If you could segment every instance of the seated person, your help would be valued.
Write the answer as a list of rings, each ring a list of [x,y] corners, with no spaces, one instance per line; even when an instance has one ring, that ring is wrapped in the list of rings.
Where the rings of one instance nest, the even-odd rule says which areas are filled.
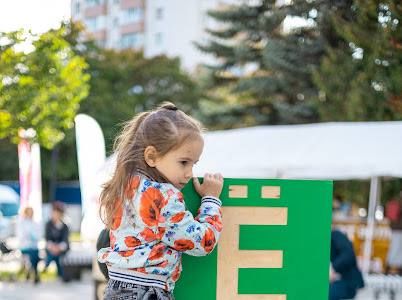
[[[17,234],[19,245],[20,250],[22,254],[28,258],[29,262],[29,268],[27,271],[27,279],[29,279],[31,274],[35,275],[34,276],[34,283],[38,283],[40,281],[39,276],[37,269],[39,258],[38,242],[41,235],[40,229],[38,224],[33,221],[33,209],[30,207],[25,207],[22,212],[21,218],[17,225]]]
[[[69,249],[69,229],[67,225],[63,222],[64,206],[61,202],[54,202],[52,208],[51,218],[46,224],[45,229],[46,249],[46,253],[45,270],[49,265],[52,260],[56,263],[58,276],[63,278],[63,271],[61,261],[62,256],[66,254]]]
[[[331,264],[330,277],[329,300],[351,299],[355,297],[357,290],[364,287],[364,283],[362,274],[358,268],[357,262],[352,243],[345,234],[337,230],[333,230],[331,233],[331,249],[330,258]]]

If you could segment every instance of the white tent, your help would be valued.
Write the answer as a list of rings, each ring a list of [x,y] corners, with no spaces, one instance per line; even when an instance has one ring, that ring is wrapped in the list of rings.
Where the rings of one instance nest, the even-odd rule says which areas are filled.
[[[206,172],[221,172],[225,177],[244,178],[328,179],[342,180],[359,179],[371,179],[367,232],[367,236],[364,248],[363,270],[368,273],[371,254],[371,245],[374,228],[374,214],[378,202],[379,186],[378,178],[383,176],[402,177],[402,122],[355,122],[351,123],[323,123],[304,125],[265,126],[213,132],[205,134],[205,150],[195,172],[200,177]]]
[[[368,123],[323,123],[304,125],[266,126],[212,132],[205,134],[205,149],[196,169],[197,174],[201,175],[206,171],[220,171],[225,177],[276,178],[331,179],[361,179],[384,176],[402,177],[402,122],[370,122]]]

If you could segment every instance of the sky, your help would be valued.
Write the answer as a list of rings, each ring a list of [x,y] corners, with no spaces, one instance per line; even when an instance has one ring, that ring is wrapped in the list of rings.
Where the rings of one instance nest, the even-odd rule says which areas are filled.
[[[58,28],[61,22],[61,21],[70,19],[70,0],[0,0],[0,32],[8,32],[23,28],[27,30],[32,30],[33,33],[42,33],[47,31],[52,28]]]

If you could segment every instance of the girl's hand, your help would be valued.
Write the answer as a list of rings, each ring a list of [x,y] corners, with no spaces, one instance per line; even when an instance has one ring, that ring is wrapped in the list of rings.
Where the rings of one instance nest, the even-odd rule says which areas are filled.
[[[208,196],[212,196],[218,198],[219,198],[220,195],[222,191],[223,185],[223,177],[220,173],[212,174],[206,173],[204,177],[203,182],[201,185],[198,179],[199,178],[194,177],[193,180],[194,187],[197,192],[201,197]]]

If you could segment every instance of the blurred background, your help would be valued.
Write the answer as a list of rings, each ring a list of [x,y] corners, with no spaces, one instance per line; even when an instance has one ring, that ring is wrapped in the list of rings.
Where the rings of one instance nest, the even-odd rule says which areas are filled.
[[[96,296],[96,287],[102,280],[91,273],[94,232],[83,234],[82,223],[91,193],[80,188],[85,172],[79,165],[79,147],[74,118],[81,113],[95,119],[102,133],[102,141],[90,151],[104,151],[91,167],[100,169],[112,151],[114,138],[124,122],[139,112],[153,108],[164,100],[172,101],[181,109],[202,121],[209,132],[264,126],[275,128],[279,126],[313,124],[318,126],[330,122],[352,122],[358,124],[387,122],[397,125],[402,118],[402,5],[399,0],[309,0],[91,0],[0,0],[0,238],[10,250],[18,248],[15,237],[18,211],[25,204],[34,207],[34,220],[45,223],[50,217],[52,203],[57,200],[65,205],[64,218],[70,229],[71,251],[66,265],[72,268],[67,281],[82,278],[84,282],[69,282],[88,297]],[[379,145],[386,149],[377,155],[387,157],[390,164],[400,172],[375,171],[374,165],[368,165],[365,175],[336,177],[334,183],[334,226],[348,234],[360,262],[369,252],[369,264],[365,270],[367,274],[389,274],[388,256],[393,229],[397,230],[387,215],[387,204],[400,199],[402,168],[399,151],[390,156],[386,150],[401,149],[401,126],[387,131],[387,142]],[[18,299],[23,277],[18,260],[18,253],[9,253],[5,250],[0,258],[0,290],[5,299]],[[376,276],[372,287],[360,292],[359,299],[383,299],[402,288],[401,279],[391,282]],[[348,145],[340,134],[333,137],[331,161],[342,162]],[[50,292],[53,288],[69,295],[63,284],[55,280],[56,274],[50,270],[42,281],[48,281]],[[363,249],[368,235],[370,239],[370,251]],[[368,228],[368,217],[371,213],[372,222]],[[288,178],[278,172],[274,177]],[[320,137],[311,142],[319,145]],[[364,139],[370,140],[370,130]],[[370,209],[370,197],[375,202]]]

